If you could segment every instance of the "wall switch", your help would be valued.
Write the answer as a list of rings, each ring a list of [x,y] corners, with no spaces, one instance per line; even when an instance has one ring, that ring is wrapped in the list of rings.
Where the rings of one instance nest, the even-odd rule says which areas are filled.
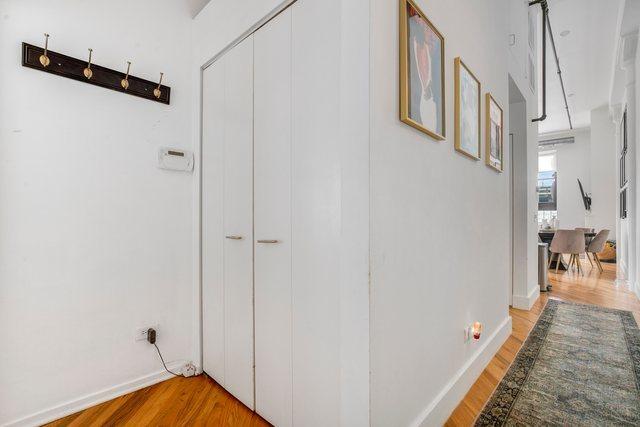
[[[143,327],[137,328],[135,332],[135,341],[147,341],[147,332],[149,328],[152,328],[156,330],[156,333],[159,329],[158,328],[158,324],[153,324],[155,325],[151,325]]]

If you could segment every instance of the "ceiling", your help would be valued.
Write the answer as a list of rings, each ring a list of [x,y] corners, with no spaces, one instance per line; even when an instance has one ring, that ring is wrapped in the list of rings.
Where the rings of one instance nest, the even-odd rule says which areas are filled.
[[[554,36],[572,120],[574,128],[586,127],[590,125],[590,111],[608,103],[611,80],[614,67],[617,22],[622,0],[549,0],[549,16]],[[547,51],[547,119],[539,124],[539,133],[546,133],[570,129],[569,125],[552,49],[549,44]]]
[[[208,4],[210,0],[186,0],[188,4],[191,14],[192,17],[194,17]]]

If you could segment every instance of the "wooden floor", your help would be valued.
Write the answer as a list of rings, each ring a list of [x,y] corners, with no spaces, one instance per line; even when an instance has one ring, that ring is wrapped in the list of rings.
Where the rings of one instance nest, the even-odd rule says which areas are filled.
[[[51,426],[96,426],[111,425],[150,426],[168,425],[255,426],[265,426],[269,424],[238,401],[206,375],[189,378],[175,378],[112,400],[49,424]],[[549,273],[553,289],[551,293],[543,293],[530,312],[511,308],[510,312],[513,320],[513,332],[486,368],[446,423],[447,426],[471,426],[473,422],[506,372],[536,321],[549,298],[592,304],[632,311],[640,324],[640,302],[630,291],[615,285],[615,264],[604,264],[605,272],[601,275],[585,261],[583,265],[586,275],[581,276],[574,272],[554,274]]]
[[[251,411],[214,381],[205,375],[189,378],[177,377],[117,398],[48,424],[48,426],[192,426],[269,426],[270,424]]]
[[[596,268],[591,269],[588,261],[584,260],[582,264],[584,276],[579,275],[575,272],[560,272],[556,275],[553,271],[549,275],[553,287],[551,292],[543,293],[530,311],[510,309],[513,325],[512,334],[491,361],[471,388],[463,400],[454,411],[445,425],[450,426],[472,426],[476,418],[505,374],[538,318],[546,303],[549,298],[627,310],[633,312],[637,322],[640,324],[640,302],[634,294],[628,290],[624,285],[616,286],[615,281],[616,269],[615,264],[602,263],[605,271],[600,275]]]

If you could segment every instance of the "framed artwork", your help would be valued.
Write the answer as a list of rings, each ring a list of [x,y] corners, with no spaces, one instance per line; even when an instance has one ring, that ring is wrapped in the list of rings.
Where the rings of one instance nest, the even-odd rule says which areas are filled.
[[[400,0],[400,96],[400,120],[437,140],[445,140],[445,92],[444,63],[444,38],[436,28],[412,0]]]
[[[480,114],[481,104],[481,85],[478,80],[458,56],[455,61],[455,149],[465,155],[476,160],[480,160],[481,148],[481,118]]]
[[[500,172],[504,171],[503,158],[503,111],[489,92],[486,95],[486,122],[485,126],[486,134],[486,164],[490,167]]]

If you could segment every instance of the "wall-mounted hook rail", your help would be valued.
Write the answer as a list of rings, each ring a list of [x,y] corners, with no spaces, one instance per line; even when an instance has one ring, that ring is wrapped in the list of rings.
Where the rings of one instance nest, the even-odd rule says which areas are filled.
[[[26,43],[22,43],[22,66],[68,78],[89,84],[94,85],[161,103],[170,104],[171,88],[148,80],[143,79],[91,63],[91,57],[88,64],[87,59],[78,59],[49,50],[46,40],[44,48]],[[129,84],[126,89],[120,84],[124,79]],[[158,98],[154,93],[155,89],[161,91]],[[47,65],[41,62],[43,56],[47,59]],[[89,78],[85,73],[88,68],[91,73]]]

